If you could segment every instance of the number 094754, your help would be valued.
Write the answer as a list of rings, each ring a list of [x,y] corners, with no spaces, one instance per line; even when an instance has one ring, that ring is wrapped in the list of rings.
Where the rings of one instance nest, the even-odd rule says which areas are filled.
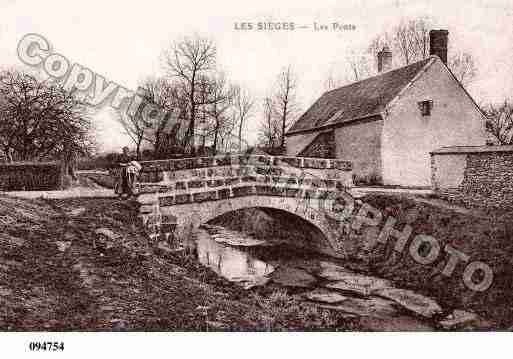
[[[30,341],[29,346],[30,351],[63,351],[64,349],[64,343],[62,342],[31,342]]]

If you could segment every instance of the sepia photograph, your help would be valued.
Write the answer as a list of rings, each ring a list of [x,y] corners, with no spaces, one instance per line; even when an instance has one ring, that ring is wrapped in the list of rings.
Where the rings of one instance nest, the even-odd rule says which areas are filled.
[[[0,344],[17,357],[48,351],[64,357],[167,355],[190,357],[339,356],[338,348],[348,348],[344,355],[377,357],[390,348],[409,348],[405,354],[433,358],[421,348],[457,355],[463,347],[472,354],[493,355],[500,345],[480,341],[502,339],[507,346],[513,322],[513,3],[505,0],[441,1],[418,0],[282,1],[57,1],[1,0],[0,11]]]

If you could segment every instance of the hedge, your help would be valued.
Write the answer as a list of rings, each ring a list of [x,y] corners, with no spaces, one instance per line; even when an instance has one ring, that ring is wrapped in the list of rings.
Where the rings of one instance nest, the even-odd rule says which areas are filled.
[[[59,162],[17,162],[13,163],[8,163],[0,164],[0,191],[33,190],[56,190],[61,189],[64,183],[62,170]]]

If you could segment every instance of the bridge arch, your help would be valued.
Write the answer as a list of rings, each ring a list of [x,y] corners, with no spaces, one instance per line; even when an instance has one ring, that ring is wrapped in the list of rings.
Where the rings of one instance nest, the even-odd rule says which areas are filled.
[[[174,233],[179,237],[188,237],[191,231],[198,229],[200,225],[208,222],[228,213],[250,208],[257,208],[277,213],[284,213],[283,219],[292,218],[296,218],[299,223],[304,223],[316,229],[324,238],[328,245],[323,248],[317,248],[321,251],[332,255],[337,253],[337,248],[338,236],[337,232],[332,230],[325,213],[319,208],[318,203],[311,203],[307,206],[301,204],[301,202],[294,198],[289,198],[266,196],[253,195],[244,197],[230,198],[214,201],[195,202],[181,205],[165,206],[161,207],[160,211],[162,215],[170,215],[176,218],[177,225]]]

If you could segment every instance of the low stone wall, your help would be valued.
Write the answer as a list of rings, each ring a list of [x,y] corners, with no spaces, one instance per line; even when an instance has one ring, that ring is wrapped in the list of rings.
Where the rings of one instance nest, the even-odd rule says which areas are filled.
[[[477,147],[449,147],[435,151],[431,154],[432,186],[435,193],[446,199],[472,207],[483,207],[509,210],[513,210],[513,146],[481,146]]]
[[[35,163],[30,163],[21,162],[17,163],[10,163],[0,164],[0,191],[14,191],[49,190],[57,190],[62,188],[63,184],[63,177],[61,165],[57,162]]]
[[[229,155],[227,156],[203,157],[148,161],[142,161],[143,168],[142,172],[163,171],[171,171],[202,168],[220,166],[249,165],[286,166],[299,168],[318,169],[329,169],[352,170],[351,162],[342,160],[332,159],[280,156],[248,155]]]

